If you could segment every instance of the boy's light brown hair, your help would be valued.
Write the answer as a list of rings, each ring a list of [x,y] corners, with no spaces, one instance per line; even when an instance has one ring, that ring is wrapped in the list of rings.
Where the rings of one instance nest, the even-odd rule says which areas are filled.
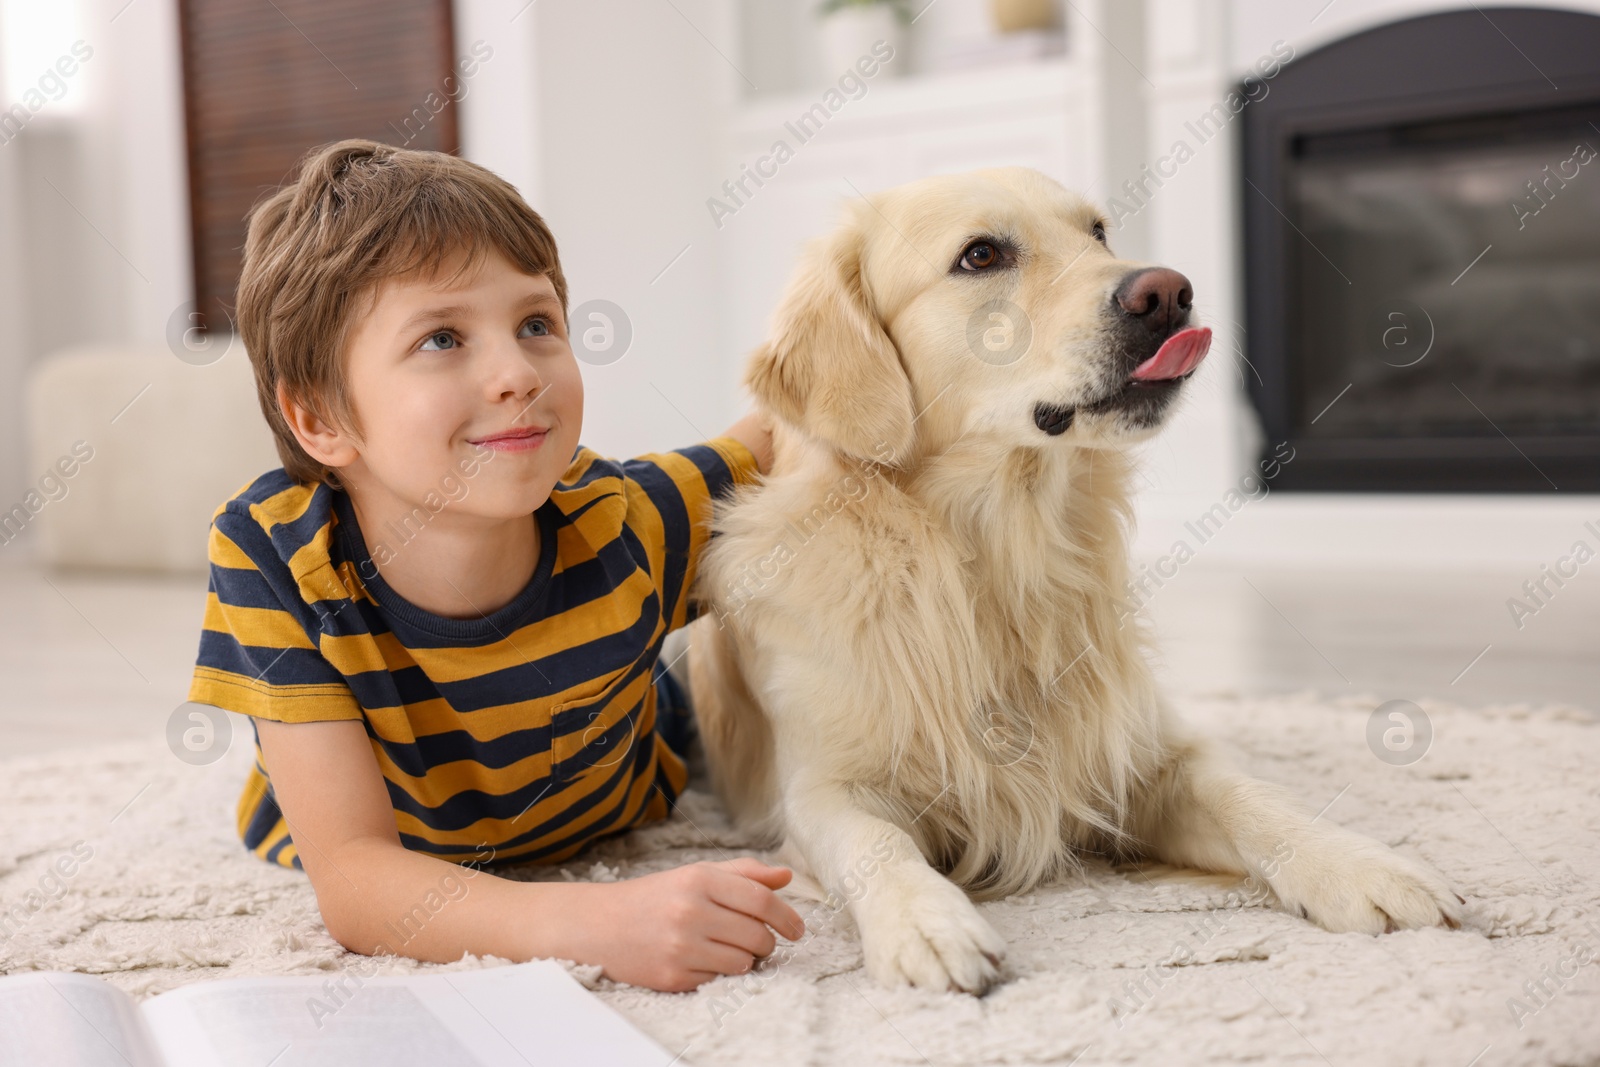
[[[523,272],[548,276],[565,313],[568,294],[554,239],[544,222],[509,183],[480,166],[444,152],[401,149],[371,140],[350,139],[313,149],[301,159],[297,179],[256,204],[250,212],[237,300],[237,325],[251,361],[261,408],[272,430],[284,469],[298,483],[322,482],[340,489],[336,473],[310,456],[300,446],[278,406],[278,385],[328,423],[361,434],[361,428],[346,389],[344,350],[356,319],[372,307],[381,284],[392,278],[437,276],[444,285],[471,272],[492,248]],[[457,269],[445,276],[441,266],[464,252]]]

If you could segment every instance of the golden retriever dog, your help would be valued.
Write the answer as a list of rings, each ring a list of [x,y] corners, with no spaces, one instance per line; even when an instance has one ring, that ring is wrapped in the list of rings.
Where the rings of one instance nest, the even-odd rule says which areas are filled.
[[[1116,257],[1096,208],[1037,171],[1010,167],[921,180],[851,204],[837,231],[809,247],[775,314],[770,339],[750,357],[744,381],[775,424],[775,462],[768,477],[719,503],[697,588],[712,610],[689,631],[689,679],[713,785],[734,818],[835,900],[848,900],[869,974],[880,983],[983,993],[999,978],[1006,944],[972,903],[1027,891],[1076,871],[1083,853],[1255,877],[1289,910],[1335,932],[1459,925],[1464,902],[1437,873],[1373,840],[1313,817],[1286,789],[1244,776],[1182,723],[1157,688],[1145,655],[1149,637],[1125,616],[1132,463],[1125,448],[1155,433],[1209,346],[1210,331],[1194,325],[1190,282],[1177,272]]]

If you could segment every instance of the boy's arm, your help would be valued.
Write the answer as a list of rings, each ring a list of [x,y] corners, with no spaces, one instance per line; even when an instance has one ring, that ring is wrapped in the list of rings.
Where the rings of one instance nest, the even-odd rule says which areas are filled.
[[[330,935],[351,951],[371,955],[389,952],[431,962],[453,962],[467,952],[519,961],[547,957],[601,964],[606,977],[663,990],[689,990],[716,975],[742,973],[753,956],[769,955],[775,946],[768,925],[797,940],[805,928],[796,913],[772,892],[788,881],[789,871],[746,858],[726,863],[700,863],[618,883],[517,882],[408,850],[400,843],[392,807],[362,722],[340,721],[288,724],[258,718],[258,733],[267,772]]]
[[[551,916],[575,916],[588,894],[571,894],[577,884],[518,884],[402,847],[389,798],[362,721],[335,721],[288,724],[258,718],[257,729],[267,772],[330,935],[350,950],[368,955],[390,952],[428,961],[445,962],[459,959],[464,951],[520,960],[541,956],[575,959],[573,938],[587,923],[551,924]]]
[[[749,412],[729,428],[723,436],[733,437],[748,448],[756,459],[759,471],[763,474],[769,473],[772,463],[772,429],[769,417],[763,412],[758,410]]]
[[[773,446],[770,417],[752,410],[716,439],[670,451],[648,454],[619,461],[627,510],[624,521],[631,529],[644,566],[657,587],[669,632],[695,619],[702,605],[689,592],[695,588],[699,559],[710,538],[714,502],[738,486],[754,486],[772,464]]]

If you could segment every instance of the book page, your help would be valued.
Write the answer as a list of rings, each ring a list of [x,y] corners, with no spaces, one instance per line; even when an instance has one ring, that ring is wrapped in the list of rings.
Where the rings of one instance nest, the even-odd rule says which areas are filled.
[[[184,1067],[189,1064],[219,1067],[360,1067],[367,1064],[394,1067],[430,1067],[443,1064],[477,1065],[484,1062],[423,1006],[414,993],[402,987],[382,987],[370,983],[339,1009],[324,1017],[312,1014],[307,1002],[318,998],[318,987],[274,981],[268,984],[224,982],[185,998],[186,1017],[175,1045],[168,1044],[176,1033],[153,1002],[147,1013],[158,1038],[168,1053],[168,1067]]]
[[[0,1067],[163,1067],[131,997],[105,981],[88,975],[62,972],[23,973],[0,979]]]
[[[664,1067],[674,1058],[578,983],[554,961],[537,962],[458,973],[361,979],[353,967],[327,977],[236,979],[192,985],[153,998],[139,1007],[170,1067],[434,1067],[445,1064],[514,1067],[550,1063],[582,1063],[586,1067]]]

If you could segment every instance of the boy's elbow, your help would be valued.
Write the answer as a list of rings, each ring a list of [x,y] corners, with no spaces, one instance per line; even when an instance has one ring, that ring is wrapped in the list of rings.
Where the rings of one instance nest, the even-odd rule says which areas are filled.
[[[323,921],[330,937],[349,952],[366,956],[396,955],[396,949],[376,931],[372,929],[367,916],[356,914],[341,914],[336,911],[331,915],[328,909],[322,909]]]
[[[383,878],[376,868],[382,865],[372,862],[384,855],[354,855],[348,847],[329,862],[337,865],[332,872],[319,870],[312,881],[322,919],[329,936],[349,951],[364,955],[382,955],[387,947],[383,942],[382,931],[374,928],[373,899],[355,890],[342,871],[364,883],[370,878]]]
[[[370,935],[366,934],[358,916],[348,914],[348,908],[320,905],[319,909],[321,913],[324,925],[330,937],[348,951],[365,955],[371,955]]]
[[[362,938],[352,936],[346,932],[330,925],[328,931],[333,940],[348,952],[361,955],[373,955]]]

